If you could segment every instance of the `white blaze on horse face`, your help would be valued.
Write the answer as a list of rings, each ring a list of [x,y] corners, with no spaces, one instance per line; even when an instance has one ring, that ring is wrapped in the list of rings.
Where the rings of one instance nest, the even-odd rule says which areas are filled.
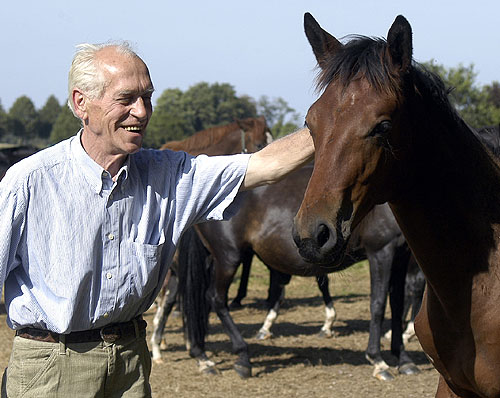
[[[351,101],[350,105],[353,106],[354,106],[354,105],[356,101],[356,93],[352,93],[351,97]]]

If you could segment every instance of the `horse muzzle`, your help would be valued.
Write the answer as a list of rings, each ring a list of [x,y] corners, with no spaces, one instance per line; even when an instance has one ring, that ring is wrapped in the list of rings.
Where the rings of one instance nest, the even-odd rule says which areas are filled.
[[[336,227],[332,227],[328,222],[320,220],[301,228],[301,224],[300,219],[296,217],[294,221],[293,232],[293,238],[301,256],[303,257],[305,261],[319,264],[328,267],[340,266],[344,258],[347,248],[350,235],[350,222],[339,222]]]

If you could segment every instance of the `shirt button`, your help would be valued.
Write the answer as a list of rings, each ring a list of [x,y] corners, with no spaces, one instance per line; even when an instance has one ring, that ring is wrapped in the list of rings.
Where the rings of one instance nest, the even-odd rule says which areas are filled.
[[[107,279],[111,279],[112,278],[112,274],[108,272],[106,275]]]
[[[109,241],[110,240],[113,240],[115,238],[114,234],[110,233],[108,236]]]
[[[106,318],[110,315],[106,312],[106,313],[103,314],[103,317]]]

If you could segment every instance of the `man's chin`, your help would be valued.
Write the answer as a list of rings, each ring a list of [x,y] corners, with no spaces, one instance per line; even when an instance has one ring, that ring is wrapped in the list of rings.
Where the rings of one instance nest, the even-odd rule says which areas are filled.
[[[142,147],[143,141],[143,137],[141,136],[137,136],[127,143],[126,148],[127,146],[127,153],[131,154],[134,153],[138,152]]]

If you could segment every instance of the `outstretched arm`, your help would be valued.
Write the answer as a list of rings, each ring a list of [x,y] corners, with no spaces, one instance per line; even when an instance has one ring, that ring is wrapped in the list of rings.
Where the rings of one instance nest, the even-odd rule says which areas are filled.
[[[307,128],[303,128],[291,134],[272,142],[261,150],[252,154],[250,158],[246,174],[243,182],[242,189],[250,189],[262,185],[275,183],[291,172],[299,168],[313,159],[314,153],[314,147],[312,138]]]

